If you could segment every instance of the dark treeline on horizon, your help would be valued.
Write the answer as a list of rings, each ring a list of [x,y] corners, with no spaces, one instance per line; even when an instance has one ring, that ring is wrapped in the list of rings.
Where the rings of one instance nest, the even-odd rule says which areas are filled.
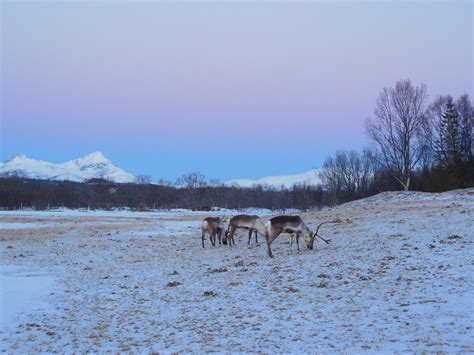
[[[316,209],[371,196],[383,191],[401,191],[400,185],[389,170],[383,169],[370,170],[378,165],[366,159],[365,164],[374,164],[367,170],[365,175],[356,170],[352,172],[352,178],[347,179],[347,174],[341,173],[345,169],[333,171],[331,177],[342,183],[331,186],[312,186],[296,185],[289,189],[256,186],[251,188],[244,188],[233,186],[188,185],[183,187],[157,185],[146,183],[136,184],[130,183],[124,184],[98,179],[93,179],[87,182],[56,181],[29,179],[14,176],[0,178],[0,208],[13,210],[24,208],[45,209],[58,207],[75,208],[106,209],[126,207],[138,210],[182,208],[186,209],[205,210],[214,207],[237,209],[253,207],[277,210],[292,209]],[[474,170],[471,165],[469,169],[444,168],[419,168],[412,173],[412,189],[418,191],[437,192],[474,186]],[[343,161],[347,164],[363,157],[355,152],[337,152],[335,160]],[[323,169],[322,175],[331,173],[330,169]],[[194,172],[186,176],[195,176]],[[364,169],[368,166],[358,165]],[[322,176],[323,182],[328,180]]]
[[[280,210],[290,208],[303,209],[318,208],[331,202],[325,198],[329,197],[320,186],[296,186],[291,189],[285,190],[270,189],[261,187],[245,188],[222,186],[195,186],[179,187],[148,184],[120,184],[97,179],[88,182],[54,181],[26,179],[19,177],[0,178],[0,208],[9,209],[31,208],[42,209],[57,207],[76,208],[107,209],[118,207],[127,207],[138,210],[179,208],[205,210],[211,207],[218,207],[236,209],[254,207]]]

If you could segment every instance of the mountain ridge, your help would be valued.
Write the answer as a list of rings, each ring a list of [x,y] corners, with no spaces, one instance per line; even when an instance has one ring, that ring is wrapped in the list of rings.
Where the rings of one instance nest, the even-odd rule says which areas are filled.
[[[119,183],[125,183],[136,182],[136,177],[132,174],[120,168],[107,158],[99,151],[95,151],[82,157],[70,160],[63,163],[54,163],[42,160],[32,159],[23,154],[15,156],[0,164],[0,175],[17,174],[26,178],[60,181],[66,180],[80,182],[94,178],[101,178],[113,181]]]
[[[288,175],[268,176],[257,179],[235,179],[229,180],[224,182],[224,185],[231,186],[247,187],[247,188],[255,186],[269,186],[277,188],[283,187],[286,188],[290,188],[295,185],[309,185],[313,186],[321,184],[321,180],[319,177],[319,173],[320,169],[313,169],[306,172],[298,174]]]
[[[68,181],[82,182],[94,178],[101,178],[120,183],[133,183],[137,182],[137,177],[115,165],[112,161],[105,157],[101,151],[96,151],[84,156],[61,163],[54,163],[43,160],[35,159],[30,158],[23,154],[17,155],[10,158],[4,162],[0,162],[0,175],[18,175],[26,178],[59,181],[70,180]],[[295,185],[309,185],[314,186],[322,183],[318,175],[319,169],[313,169],[303,173],[290,175],[268,176],[257,179],[234,179],[228,180],[223,183],[226,186],[236,186],[246,188],[250,188],[257,185],[275,188],[290,188]]]

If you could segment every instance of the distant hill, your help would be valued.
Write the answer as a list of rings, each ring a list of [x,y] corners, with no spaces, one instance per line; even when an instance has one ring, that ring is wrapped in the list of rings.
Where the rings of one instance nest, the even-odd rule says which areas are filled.
[[[252,179],[235,179],[224,182],[224,184],[229,186],[250,187],[257,185],[275,187],[273,188],[278,188],[282,187],[289,188],[295,185],[317,185],[322,184],[318,174],[319,170],[318,169],[314,169],[304,173],[292,175],[270,176],[254,180]]]

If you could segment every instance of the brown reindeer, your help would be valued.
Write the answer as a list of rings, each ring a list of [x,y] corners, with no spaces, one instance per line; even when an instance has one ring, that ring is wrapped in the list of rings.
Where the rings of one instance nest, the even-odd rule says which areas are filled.
[[[217,217],[205,217],[202,222],[202,247],[205,248],[204,242],[206,233],[209,234],[212,246],[216,246],[216,234],[219,238],[219,244],[221,244],[222,231],[226,230],[225,229],[224,222],[221,218]]]
[[[223,240],[223,244],[227,244],[227,239],[230,246],[235,245],[234,234],[237,229],[245,229],[249,230],[248,246],[250,245],[251,237],[254,232],[255,234],[256,245],[258,246],[258,233],[265,235],[266,231],[265,226],[259,217],[255,215],[237,215],[231,218],[229,222],[228,228],[226,232]]]
[[[304,235],[306,244],[308,249],[312,250],[315,238],[317,237],[329,244],[330,240],[327,240],[318,235],[319,230],[322,225],[329,223],[340,223],[339,219],[323,222],[318,225],[316,231],[313,233],[307,226],[299,216],[288,216],[285,215],[272,218],[265,224],[266,230],[267,251],[268,257],[273,257],[271,249],[271,243],[282,233],[291,233],[291,240],[290,247],[292,246],[293,236],[295,236],[297,245],[299,251],[299,237]]]

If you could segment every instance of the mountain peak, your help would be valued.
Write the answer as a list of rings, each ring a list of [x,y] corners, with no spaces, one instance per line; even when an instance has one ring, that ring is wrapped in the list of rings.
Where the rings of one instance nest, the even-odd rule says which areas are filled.
[[[103,155],[103,153],[99,151],[98,151],[91,153],[79,158],[70,161],[64,164],[71,163],[75,165],[85,167],[83,166],[88,166],[100,164],[113,165],[113,163]]]
[[[95,151],[80,158],[78,159],[82,159],[84,161],[97,162],[95,163],[104,162],[110,162],[110,160],[105,157],[102,152],[98,151]]]

